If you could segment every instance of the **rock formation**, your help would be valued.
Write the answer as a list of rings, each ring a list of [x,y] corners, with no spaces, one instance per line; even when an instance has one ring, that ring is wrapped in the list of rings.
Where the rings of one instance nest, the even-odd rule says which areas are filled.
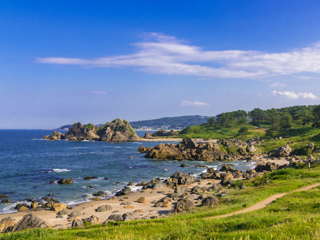
[[[136,133],[132,128],[129,122],[118,118],[109,123],[108,121],[103,127],[99,128],[90,123],[84,126],[80,122],[76,123],[71,127],[67,133],[63,134],[55,131],[52,135],[45,136],[43,139],[46,139],[50,141],[59,140],[79,141],[84,140],[98,141],[117,142],[137,141],[139,138]]]
[[[192,138],[186,138],[181,142],[176,145],[167,143],[167,144],[160,143],[153,148],[140,146],[138,152],[142,153],[146,153],[145,158],[154,158],[162,160],[186,160],[209,161],[213,161],[217,160],[221,161],[228,160],[245,159],[250,156],[254,156],[250,153],[248,153],[242,148],[237,148],[237,146],[242,146],[243,143],[236,144],[230,141],[223,140],[219,141],[219,144],[210,142],[206,143],[196,143]],[[257,150],[251,144],[249,148],[251,150]],[[220,146],[223,146],[223,150],[221,150]]]
[[[32,214],[27,214],[13,227],[12,232],[20,231],[25,229],[34,228],[50,228],[50,225],[46,222]]]
[[[168,132],[165,130],[161,130],[154,132],[156,133],[151,134],[147,131],[144,136],[144,138],[149,139],[155,138],[158,137],[170,136],[174,136],[178,134],[179,133],[172,129]]]
[[[136,133],[132,128],[130,124],[130,123],[125,120],[122,121],[121,119],[117,118],[110,123],[108,122],[102,127],[98,130],[98,135],[100,136],[100,140],[102,141],[113,142],[120,142],[137,141],[139,138]]]

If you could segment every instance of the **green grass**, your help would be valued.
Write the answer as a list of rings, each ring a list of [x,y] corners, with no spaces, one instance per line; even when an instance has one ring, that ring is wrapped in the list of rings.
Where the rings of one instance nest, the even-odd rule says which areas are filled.
[[[183,137],[181,138],[189,137],[193,138],[214,139],[218,139],[225,138],[223,139],[232,138],[242,138],[242,135],[239,135],[238,132],[241,127],[229,128],[218,128],[218,129],[214,127],[209,124],[201,124],[203,125],[199,125],[191,126],[181,131],[179,135],[175,136],[178,137]],[[245,140],[256,137],[261,137],[265,135],[265,129],[257,128],[248,125],[249,130],[247,134],[244,135],[244,140]]]
[[[93,225],[78,229],[63,230],[37,229],[26,230],[19,233],[0,235],[0,239],[316,239],[320,237],[320,193],[319,188],[305,192],[298,192],[289,194],[282,198],[277,200],[264,209],[221,219],[206,219],[206,217],[215,216],[233,212],[252,205],[272,195],[297,189],[303,186],[309,185],[320,181],[320,168],[319,164],[313,164],[310,172],[306,166],[300,166],[299,169],[284,169],[273,172],[252,180],[236,181],[237,189],[231,189],[227,196],[222,197],[218,206],[213,208],[208,208],[198,207],[184,214],[175,214],[168,218],[111,223],[106,226],[101,225]],[[248,188],[239,190],[238,187],[244,185]],[[230,201],[223,201],[228,198]],[[213,194],[216,192],[212,192],[208,194]]]

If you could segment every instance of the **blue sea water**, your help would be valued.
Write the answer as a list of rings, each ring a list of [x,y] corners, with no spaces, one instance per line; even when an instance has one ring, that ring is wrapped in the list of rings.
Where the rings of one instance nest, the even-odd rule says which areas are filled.
[[[110,197],[130,182],[137,183],[150,180],[157,177],[164,178],[170,177],[176,170],[199,175],[206,169],[193,167],[180,168],[181,161],[161,161],[144,158],[144,154],[137,153],[139,145],[154,147],[159,142],[143,142],[115,143],[84,141],[79,142],[65,141],[50,141],[42,140],[43,136],[50,134],[54,131],[42,130],[0,130],[0,194],[7,194],[10,201],[20,202],[26,199],[37,199],[48,196],[49,193],[53,193],[54,198],[70,205],[89,200],[93,193],[104,190]],[[219,169],[223,163],[219,162],[183,161],[186,165],[191,166],[202,164]],[[242,170],[252,169],[253,164],[239,161],[233,163],[237,169]],[[0,204],[0,214],[14,211],[13,207],[17,204]],[[73,178],[75,183],[68,185],[61,185],[56,183],[60,178]],[[96,176],[99,178],[86,181],[82,179],[87,176]],[[141,136],[146,132],[136,132]],[[49,184],[50,180],[55,180],[54,184]],[[90,184],[94,188],[87,188]]]

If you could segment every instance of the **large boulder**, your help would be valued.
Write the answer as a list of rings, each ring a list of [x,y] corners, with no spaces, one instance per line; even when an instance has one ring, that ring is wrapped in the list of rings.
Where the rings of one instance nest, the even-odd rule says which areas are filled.
[[[268,162],[269,163],[264,164],[260,164],[256,166],[254,170],[257,172],[270,171],[274,171],[278,169],[279,168],[279,164],[278,166],[277,164]]]
[[[195,204],[189,199],[182,199],[178,201],[175,206],[174,211],[176,213],[181,212],[188,211],[194,208],[195,206]]]
[[[82,220],[92,224],[100,224],[101,222],[101,220],[97,217],[93,215],[91,217],[83,219]]]
[[[221,169],[220,170],[220,171],[229,172],[235,172],[235,169],[231,167],[234,165],[230,164],[223,164]]]
[[[108,211],[112,210],[112,206],[108,205],[101,205],[103,206],[99,206],[97,210],[96,208],[96,212],[101,212]]]
[[[174,173],[171,177],[172,179],[176,179],[178,180],[178,184],[190,184],[194,182],[195,182],[195,178],[192,176],[188,174],[180,172],[178,172]]]
[[[74,219],[72,222],[72,226],[70,227],[75,228],[77,228],[84,227],[84,223],[83,220],[79,219]]]
[[[125,120],[122,121],[121,119],[117,118],[110,123],[108,122],[97,131],[97,133],[100,137],[101,141],[114,142],[122,142],[135,141],[139,139],[138,135],[136,133],[131,126],[130,123]]]
[[[67,208],[66,204],[58,203],[53,203],[51,209],[52,210],[56,212],[61,212],[61,211],[66,209]]]
[[[3,218],[0,222],[0,233],[10,232],[14,226],[15,224],[14,220],[10,217],[6,217],[8,218]]]
[[[252,145],[248,145],[246,149],[247,152],[252,153],[256,152],[258,150]]]
[[[115,221],[115,222],[119,221],[123,221],[124,219],[123,220],[123,215],[119,214],[113,214],[109,216],[107,220],[111,221]]]
[[[133,220],[140,219],[140,217],[138,213],[137,212],[134,212],[130,213],[126,213],[122,215],[123,221],[128,221]]]
[[[290,155],[292,151],[292,149],[289,145],[285,145],[276,150],[275,155],[277,157],[286,157]]]
[[[15,232],[20,231],[25,229],[34,228],[50,228],[50,225],[46,222],[36,216],[32,214],[27,214],[13,227],[12,232]]]
[[[116,196],[117,195],[118,196],[130,194],[132,192],[131,189],[132,188],[126,187],[121,190],[122,191],[117,192]]]
[[[206,206],[211,207],[216,206],[219,202],[218,198],[214,197],[210,197],[212,196],[209,197],[202,200],[202,206]]]
[[[315,147],[314,143],[310,142],[307,147],[310,149],[312,150],[310,151],[314,151]]]

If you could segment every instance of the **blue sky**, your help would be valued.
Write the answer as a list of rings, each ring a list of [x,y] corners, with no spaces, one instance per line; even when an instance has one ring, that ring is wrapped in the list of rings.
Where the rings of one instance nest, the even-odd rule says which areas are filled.
[[[302,1],[292,0],[261,0],[169,1],[120,0],[116,1],[17,1],[0,1],[0,128],[52,128],[78,121],[85,123],[104,123],[118,117],[131,121],[183,115],[201,115],[212,116],[223,112],[241,109],[249,111],[257,107],[265,109],[299,105],[310,105],[319,104],[320,90],[320,20],[319,16],[320,2],[315,0]]]

